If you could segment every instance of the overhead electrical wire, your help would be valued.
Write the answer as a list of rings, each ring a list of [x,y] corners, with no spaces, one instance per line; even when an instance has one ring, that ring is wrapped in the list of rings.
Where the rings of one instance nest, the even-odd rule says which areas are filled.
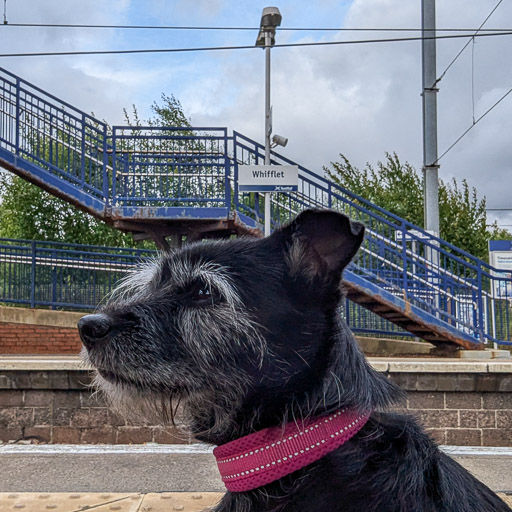
[[[222,31],[258,31],[260,27],[220,26],[194,26],[140,25],[100,25],[96,24],[32,23],[5,23],[5,26],[11,27],[38,28],[68,28],[91,29],[110,29],[161,30],[202,30],[213,31],[217,30]],[[337,28],[333,27],[278,27],[277,31],[325,31],[348,32],[352,31],[371,32],[421,32],[422,28],[407,28],[371,27],[367,28],[361,27],[354,28],[346,27]],[[479,29],[469,28],[450,28],[436,29],[437,32],[469,32],[482,31],[481,26]],[[494,28],[490,29],[482,29],[486,32],[500,32],[512,30],[511,28]]]
[[[479,27],[472,36],[459,51],[441,74],[436,80],[432,86],[433,89],[443,78],[447,72],[452,66],[472,41],[471,70],[471,84],[472,106],[472,123],[437,159],[433,164],[436,164],[467,135],[477,123],[483,119],[488,114],[512,92],[512,88],[510,89],[497,101],[479,117],[475,119],[474,79],[474,56],[475,38],[482,35],[481,32],[483,27],[504,0],[499,0],[483,21]]]
[[[447,72],[457,60],[471,42],[471,41],[475,42],[473,38],[467,41],[466,43],[461,49],[455,56],[444,70],[439,76],[431,87],[433,88],[443,79]],[[481,24],[478,29],[474,32],[473,37],[478,35],[482,30],[483,32],[483,27],[502,2],[504,0],[499,0],[498,2],[490,12]]]
[[[512,87],[506,93],[489,108],[468,127],[438,158],[434,163],[434,165],[438,163],[464,136],[479,122],[488,114],[512,92]]]
[[[131,54],[158,53],[171,53],[188,52],[211,51],[234,50],[250,49],[261,48],[254,45],[242,45],[238,46],[228,46],[206,47],[184,48],[150,49],[120,50],[109,50],[71,51],[49,52],[31,52],[9,53],[1,53],[0,57],[62,56],[83,55]],[[426,37],[412,37],[377,39],[356,40],[338,41],[324,41],[304,43],[289,43],[275,44],[272,48],[327,46],[386,43],[416,41],[434,39],[438,40],[464,38],[508,36],[512,35],[512,31],[503,31],[505,32],[481,33],[476,35],[466,34],[457,34]]]

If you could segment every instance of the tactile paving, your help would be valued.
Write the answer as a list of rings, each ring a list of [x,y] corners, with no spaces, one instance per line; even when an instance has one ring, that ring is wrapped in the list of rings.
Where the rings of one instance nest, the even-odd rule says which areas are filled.
[[[141,494],[137,493],[127,494],[111,493],[0,493],[0,512],[80,512],[92,509],[96,512],[194,512],[205,511],[212,507],[220,500],[222,493],[202,492],[177,492]]]
[[[177,492],[172,493],[150,493],[144,496],[140,512],[173,512],[177,511],[184,512],[198,512],[207,510],[215,505],[222,498],[222,493],[200,492],[193,493]]]
[[[94,510],[100,512],[137,512],[142,502],[144,495],[136,493],[129,494],[111,493],[0,493],[0,512],[76,512],[88,510],[94,507]]]

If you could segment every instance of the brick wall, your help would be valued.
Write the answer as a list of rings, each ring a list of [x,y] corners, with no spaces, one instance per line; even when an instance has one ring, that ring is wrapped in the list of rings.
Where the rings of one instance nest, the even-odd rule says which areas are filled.
[[[117,443],[122,444],[152,442],[165,443],[186,443],[191,441],[174,428],[164,428],[154,425],[130,423],[110,411],[102,400],[90,390],[91,375],[86,371],[15,371],[0,371],[0,440],[5,442],[26,439],[46,443]]]
[[[402,411],[414,415],[439,444],[478,446],[512,446],[512,373],[481,374],[477,373],[464,374],[390,373],[389,378],[407,392],[406,407]]]
[[[0,354],[30,354],[51,355],[55,354],[68,355],[76,355],[80,352],[81,344],[76,326],[79,318],[84,315],[81,313],[1,306],[0,311]]]
[[[171,443],[185,443],[191,440],[173,428],[163,428],[155,425],[131,423],[117,416],[98,398],[92,395],[89,387],[91,376],[86,370],[56,370],[46,371],[0,370],[0,440],[5,442],[26,439],[52,443],[140,443],[148,442]],[[434,438],[441,444],[488,446],[512,446],[512,373],[400,373],[387,372],[388,377],[407,391],[408,396],[404,411],[417,417]]]
[[[81,348],[81,344],[77,329],[75,328],[16,323],[10,322],[0,322],[0,354],[78,354]]]

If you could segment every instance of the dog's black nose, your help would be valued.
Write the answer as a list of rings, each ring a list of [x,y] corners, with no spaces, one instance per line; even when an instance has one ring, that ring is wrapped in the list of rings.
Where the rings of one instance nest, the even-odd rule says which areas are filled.
[[[87,315],[81,318],[78,323],[78,330],[83,343],[89,349],[98,342],[106,339],[111,332],[113,327],[113,324],[110,318],[104,314],[90,314],[92,315]]]

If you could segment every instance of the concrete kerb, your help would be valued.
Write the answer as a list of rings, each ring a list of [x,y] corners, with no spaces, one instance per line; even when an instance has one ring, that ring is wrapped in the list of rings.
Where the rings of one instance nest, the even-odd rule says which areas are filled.
[[[373,368],[379,372],[398,373],[488,373],[512,373],[512,361],[484,361],[478,360],[474,361],[442,358],[437,359],[429,358],[377,358],[369,357],[368,359]],[[50,370],[90,370],[78,356],[43,356],[9,355],[0,357],[0,370],[37,370],[41,371]]]
[[[59,311],[2,306],[0,309],[0,322],[9,323],[28,324],[33,325],[68,328],[76,328],[78,320],[86,313],[79,312]]]

